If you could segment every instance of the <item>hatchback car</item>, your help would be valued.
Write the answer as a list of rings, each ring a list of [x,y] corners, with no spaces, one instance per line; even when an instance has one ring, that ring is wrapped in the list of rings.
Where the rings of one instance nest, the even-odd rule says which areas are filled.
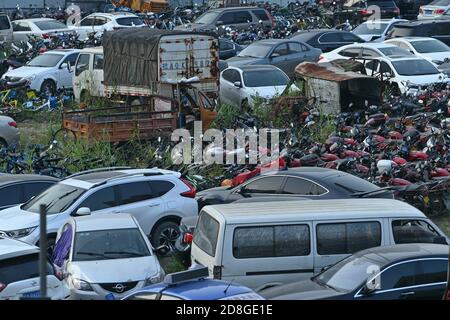
[[[16,20],[12,21],[13,31],[13,41],[27,41],[29,36],[36,36],[41,37],[45,35],[60,33],[69,33],[73,31],[68,28],[67,25],[61,22],[54,19],[46,18],[34,18],[30,19],[26,19]]]
[[[27,80],[29,84],[30,89],[45,93],[46,92],[53,94],[60,88],[72,88],[73,68],[77,59],[80,50],[76,49],[57,49],[48,51],[32,59],[24,66],[6,72],[1,78],[13,82],[17,82],[23,80]]]
[[[140,227],[136,219],[128,214],[119,214],[109,215],[101,214],[91,215],[87,215],[69,219],[58,232],[58,236],[52,258],[53,263],[57,269],[63,276],[63,281],[68,298],[75,300],[90,299],[105,299],[112,294],[118,298],[122,297],[145,286],[161,282],[164,277],[164,272],[159,263],[145,234]],[[116,271],[120,266],[120,272]]]
[[[439,17],[443,15],[450,7],[450,0],[435,0],[430,3],[426,5],[420,7],[419,12],[417,19],[434,19]]]
[[[366,192],[368,197],[374,197],[393,198],[392,193],[386,190],[381,190],[375,185],[363,179],[341,171],[316,167],[305,167],[301,168],[291,168],[287,170],[279,171],[269,175],[261,175],[253,178],[241,185],[233,188],[225,187],[212,188],[199,192],[196,197],[199,203],[200,208],[206,205],[221,204],[230,203],[240,199],[255,197],[280,196],[291,196],[293,201],[299,198],[314,199],[335,199],[360,197]]]
[[[352,32],[358,36],[366,41],[374,41],[379,42],[384,41],[389,33],[396,24],[403,22],[408,22],[404,19],[373,19],[375,20],[370,20],[363,23],[356,27]]]
[[[2,174],[0,177],[0,210],[2,210],[12,206],[24,203],[59,181],[59,179],[48,176],[40,175],[31,175],[23,174],[19,175],[7,174]]]
[[[30,298],[36,298],[40,296],[39,267],[39,248],[24,242],[5,237],[0,234],[0,300],[14,300]],[[47,270],[47,297],[54,299],[62,299],[64,295],[62,283],[58,277],[50,261],[46,262]]]
[[[199,267],[188,270],[167,275],[163,282],[137,291],[125,297],[123,300],[264,300],[261,296],[250,289],[246,287],[233,282],[209,279],[208,267]]]
[[[6,116],[1,116],[0,114],[0,148],[6,147],[9,145],[19,144],[20,134],[20,133],[17,127],[17,124],[15,120],[10,117]]]
[[[39,239],[39,219],[40,205],[45,203],[47,212],[47,231],[49,238],[49,250],[53,247],[58,229],[72,216],[76,216],[78,212],[92,211],[94,213],[106,213],[110,214],[122,212],[129,213],[134,216],[155,247],[162,245],[168,245],[175,242],[178,236],[178,224],[182,217],[198,215],[198,207],[195,199],[195,189],[179,177],[180,173],[166,170],[154,169],[115,169],[107,168],[79,173],[68,177],[38,195],[23,205],[16,206],[0,211],[0,230],[12,237],[18,238],[32,244],[36,244]]]
[[[263,101],[282,94],[290,82],[289,78],[283,71],[276,67],[271,65],[262,66],[254,65],[246,65],[239,67],[229,67],[221,73],[220,80],[220,98],[222,103],[238,106],[244,109],[247,107],[253,107],[257,100]]]
[[[433,38],[421,37],[406,37],[402,38],[398,38],[387,40],[385,43],[393,44],[408,51],[417,56],[421,57],[430,61],[437,65],[441,65],[441,64],[450,60],[450,48],[444,43],[438,40]]]
[[[361,43],[366,42],[362,38],[351,32],[328,29],[319,29],[317,30],[313,30],[301,31],[294,34],[290,37],[291,40],[303,42],[313,47],[321,50],[324,52],[328,52],[336,49],[344,45],[356,43]]]
[[[291,78],[295,73],[295,68],[300,62],[310,61],[314,62],[318,61],[319,57],[322,52],[318,49],[314,48],[309,45],[295,39],[271,39],[269,40],[263,40],[252,43],[243,50],[236,56],[227,60],[229,66],[239,67],[245,65],[260,65],[267,64],[275,66],[282,70]]]
[[[275,287],[259,292],[262,296],[268,299],[295,300],[316,300],[320,299],[345,300],[435,300],[442,299],[445,289],[448,264],[448,245],[434,244],[401,244],[397,245],[376,247],[361,251],[341,261],[311,279]]]
[[[415,37],[431,37],[439,40],[443,42],[448,45],[450,45],[450,20],[442,19],[430,19],[430,20],[408,21],[410,22],[400,23],[396,24],[390,33],[389,32],[388,38]]]

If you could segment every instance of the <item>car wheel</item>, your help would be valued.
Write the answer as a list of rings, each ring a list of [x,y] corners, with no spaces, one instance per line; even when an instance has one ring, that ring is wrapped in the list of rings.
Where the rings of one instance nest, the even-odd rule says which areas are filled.
[[[175,244],[180,234],[179,224],[178,224],[173,221],[166,221],[157,225],[153,232],[151,236],[151,242],[154,248],[157,248],[164,245],[168,246],[172,251]]]
[[[40,91],[42,93],[47,93],[51,95],[54,95],[56,92],[56,85],[54,81],[52,80],[45,80],[41,86]]]

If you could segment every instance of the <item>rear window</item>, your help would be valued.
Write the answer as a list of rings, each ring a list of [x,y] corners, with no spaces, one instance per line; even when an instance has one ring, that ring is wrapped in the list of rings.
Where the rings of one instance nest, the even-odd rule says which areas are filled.
[[[430,75],[439,73],[439,71],[432,63],[427,60],[405,60],[403,61],[396,61],[392,63],[395,69],[399,75],[407,76]]]
[[[269,19],[269,18],[266,12],[264,11],[266,10],[252,10],[253,14],[259,19],[257,20],[268,21]]]
[[[216,248],[218,239],[219,229],[219,222],[206,213],[201,211],[197,225],[194,232],[193,241],[198,247],[209,255],[213,257],[215,256]]]
[[[392,228],[394,240],[396,244],[415,243],[434,243],[436,238],[440,236],[438,232],[428,223],[422,220],[394,220],[392,223]]]
[[[361,179],[357,177],[346,174],[337,174],[337,175],[330,177],[325,178],[329,183],[333,184],[340,189],[351,193],[365,192],[374,191],[380,188],[365,180]]]
[[[0,260],[0,282],[6,285],[16,282],[39,277],[39,253],[30,254],[3,260]],[[49,275],[53,274],[53,269],[50,263],[47,261],[47,274]]]
[[[43,31],[47,30],[64,29],[68,29],[68,28],[64,23],[57,21],[42,21],[40,22],[35,22],[35,24],[39,29]]]
[[[119,25],[126,26],[138,26],[144,24],[142,20],[140,18],[136,17],[127,17],[125,18],[120,18],[116,19],[116,20]]]
[[[11,28],[11,26],[9,20],[7,16],[0,16],[0,30],[6,30]]]

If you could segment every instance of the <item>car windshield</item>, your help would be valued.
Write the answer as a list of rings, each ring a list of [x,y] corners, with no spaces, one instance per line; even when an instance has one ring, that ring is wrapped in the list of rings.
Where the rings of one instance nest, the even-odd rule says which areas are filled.
[[[353,30],[353,34],[354,33],[358,35],[381,35],[388,25],[388,23],[385,23],[374,22],[370,23],[363,23]]]
[[[450,49],[447,45],[442,42],[438,40],[421,40],[419,41],[412,41],[410,42],[417,52],[422,53],[445,52],[450,51]]]
[[[120,18],[116,19],[116,20],[119,25],[126,26],[139,26],[144,24],[144,22],[138,17],[127,17],[123,18]]]
[[[57,54],[46,53],[38,56],[31,60],[27,65],[33,67],[55,67],[63,57],[63,55]]]
[[[284,73],[277,70],[255,70],[253,71],[245,71],[243,74],[243,80],[246,87],[258,87],[277,86],[281,86],[289,84],[289,79]],[[264,75],[262,77],[261,74],[263,71]]]
[[[150,256],[151,254],[149,249],[145,242],[141,232],[138,228],[130,228],[126,229],[119,229],[77,232],[75,235],[73,254],[73,261],[82,261],[103,260],[120,259],[141,257]]]
[[[68,29],[68,28],[64,23],[57,21],[38,21],[40,22],[35,22],[35,24],[40,30],[44,31],[49,30],[64,29]]]
[[[23,205],[22,204],[21,209],[27,211],[35,213],[40,213],[40,205],[42,204],[46,205],[47,214],[55,214],[63,212],[71,206],[86,190],[61,183],[58,183],[43,192]]]
[[[439,73],[439,70],[430,62],[426,60],[405,60],[403,61],[396,61],[392,62],[395,69],[399,75],[407,76],[430,75]]]
[[[313,276],[313,281],[337,291],[344,292],[352,291],[358,288],[368,279],[369,275],[368,270],[373,270],[374,266],[379,269],[379,266],[373,261],[363,256],[350,256],[314,277]]]
[[[410,56],[413,54],[407,50],[393,45],[392,47],[378,48],[378,50],[382,52],[385,56],[406,56],[404,55]]]
[[[272,45],[259,43],[260,44],[252,44],[247,47],[238,54],[238,58],[239,57],[263,58],[266,57],[272,48]]]
[[[213,23],[219,14],[216,12],[207,12],[203,14],[194,21],[194,23],[199,24],[209,24]]]

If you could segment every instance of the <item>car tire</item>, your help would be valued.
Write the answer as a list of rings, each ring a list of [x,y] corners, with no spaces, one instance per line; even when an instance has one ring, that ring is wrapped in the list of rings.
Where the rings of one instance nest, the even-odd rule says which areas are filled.
[[[49,79],[46,79],[42,84],[40,90],[41,93],[45,93],[47,92],[52,95],[54,95],[56,92],[56,85],[54,81]]]
[[[172,250],[174,245],[180,234],[179,224],[173,221],[163,221],[156,226],[153,230],[152,234],[150,236],[150,240],[154,248],[158,248],[159,246],[166,245]]]

